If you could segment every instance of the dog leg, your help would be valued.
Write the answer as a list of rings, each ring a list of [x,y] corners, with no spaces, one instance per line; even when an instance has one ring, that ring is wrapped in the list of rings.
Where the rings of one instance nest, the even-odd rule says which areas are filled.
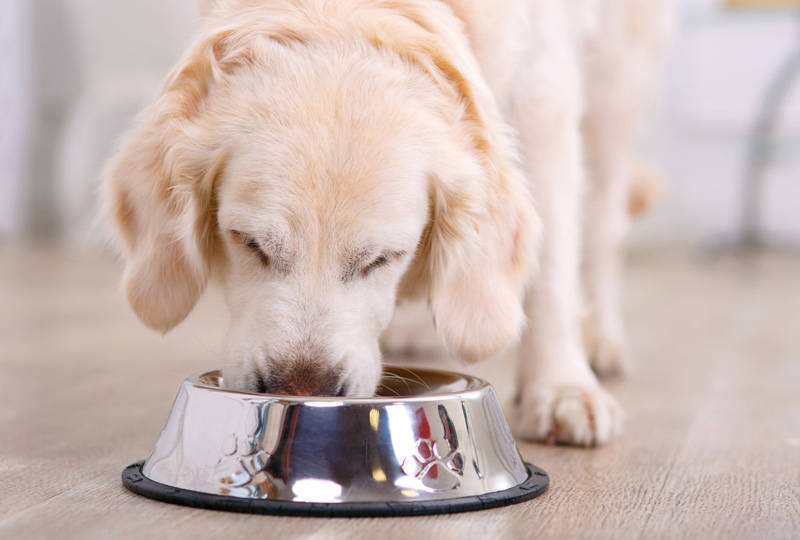
[[[615,400],[602,389],[590,367],[581,342],[579,315],[581,306],[579,261],[580,255],[580,225],[582,173],[580,123],[582,98],[577,65],[569,50],[561,54],[551,46],[547,54],[534,59],[531,72],[533,78],[522,86],[509,117],[520,119],[515,126],[519,134],[524,165],[530,180],[534,198],[543,222],[545,233],[540,255],[540,270],[527,297],[525,307],[530,326],[519,343],[518,378],[513,418],[514,432],[522,438],[558,443],[591,446],[608,442],[620,431],[622,413]],[[558,77],[546,76],[558,72]]]
[[[600,377],[623,374],[631,365],[620,301],[622,269],[627,229],[631,220],[646,212],[660,196],[664,182],[646,164],[629,156],[627,148],[619,147],[616,152],[602,142],[603,138],[588,125],[596,120],[587,118],[584,131],[589,181],[584,202],[583,245],[583,289],[586,306],[583,321],[583,339],[592,368]],[[606,134],[607,140],[614,134]]]
[[[588,181],[584,202],[583,243],[583,289],[587,312],[584,324],[584,340],[590,363],[597,374],[603,376],[623,373],[629,365],[629,356],[620,303],[621,269],[624,253],[624,243],[629,221],[627,209],[632,169],[627,150],[627,141],[621,140],[618,134],[608,133],[605,114],[589,112],[584,123],[585,145]]]
[[[621,276],[625,240],[631,215],[643,212],[652,203],[658,192],[659,183],[647,167],[633,159],[632,148],[638,125],[649,103],[657,79],[661,32],[656,31],[664,9],[663,2],[648,7],[624,5],[618,2],[609,2],[600,17],[597,32],[585,44],[584,64],[586,111],[582,127],[588,179],[585,200],[583,230],[583,291],[585,296],[587,316],[584,326],[584,336],[590,362],[598,376],[624,372],[629,365],[629,356],[620,303]]]

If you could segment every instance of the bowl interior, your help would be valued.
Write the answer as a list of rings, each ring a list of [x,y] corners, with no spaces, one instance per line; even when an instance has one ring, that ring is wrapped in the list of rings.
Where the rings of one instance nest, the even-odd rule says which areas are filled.
[[[399,366],[386,366],[375,397],[382,398],[408,398],[456,393],[479,388],[487,383],[476,378],[452,372],[414,368],[413,370]],[[223,379],[220,370],[203,373],[198,376],[198,382],[206,386],[214,388],[224,388]],[[316,396],[308,399],[317,400]],[[286,395],[280,397],[286,400]]]

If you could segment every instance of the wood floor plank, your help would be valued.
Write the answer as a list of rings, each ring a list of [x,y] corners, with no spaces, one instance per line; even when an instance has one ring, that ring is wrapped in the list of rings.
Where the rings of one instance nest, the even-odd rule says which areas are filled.
[[[782,272],[783,266],[761,268],[759,277],[753,275],[754,268],[727,266],[731,274],[731,292],[737,300],[737,306],[722,317],[715,334],[709,336],[715,345],[709,353],[712,371],[706,381],[705,399],[695,416],[685,444],[676,460],[676,473],[671,476],[650,520],[650,526],[661,538],[797,538],[800,534],[800,446],[795,442],[800,430],[800,281]],[[758,286],[771,281],[771,287]]]

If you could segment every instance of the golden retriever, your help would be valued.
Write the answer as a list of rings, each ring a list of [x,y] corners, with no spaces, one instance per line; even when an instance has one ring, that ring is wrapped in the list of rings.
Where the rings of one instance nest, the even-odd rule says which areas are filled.
[[[624,229],[631,172],[630,144],[655,72],[668,18],[661,0],[220,0],[213,8],[194,44],[168,77],[157,99],[139,118],[105,171],[106,208],[128,256],[124,284],[129,303],[145,324],[165,333],[187,316],[210,279],[222,284],[231,313],[226,349],[224,384],[240,390],[307,395],[372,396],[382,374],[379,335],[389,324],[398,298],[425,298],[441,338],[451,353],[469,363],[492,356],[519,339],[519,377],[513,425],[521,437],[584,445],[608,442],[620,429],[620,408],[601,388],[588,362],[601,372],[621,367],[624,339],[616,298],[618,255]],[[590,307],[591,337],[586,351],[581,342],[580,227],[584,219],[585,299]],[[583,176],[588,176],[586,203],[582,199]]]

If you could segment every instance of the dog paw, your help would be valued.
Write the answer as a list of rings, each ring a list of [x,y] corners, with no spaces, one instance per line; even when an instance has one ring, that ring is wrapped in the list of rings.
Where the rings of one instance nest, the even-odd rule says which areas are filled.
[[[597,385],[552,387],[532,384],[516,399],[515,409],[512,419],[512,428],[516,436],[522,439],[544,442],[551,444],[564,444],[589,447],[608,443],[621,433],[623,413],[616,400]]]
[[[585,347],[589,363],[596,374],[600,377],[616,376],[625,374],[631,367],[630,355],[626,340],[623,336],[624,332],[613,332],[601,331],[598,326],[588,320],[584,320],[583,334]]]
[[[596,374],[600,377],[607,377],[625,374],[630,369],[630,356],[627,345],[624,340],[611,338],[600,336],[592,342],[587,349],[587,353],[590,365]]]
[[[403,306],[396,311],[393,321],[380,337],[380,343],[383,353],[389,357],[427,357],[439,353],[442,349],[441,341],[436,332],[431,318],[423,304],[413,304]]]

